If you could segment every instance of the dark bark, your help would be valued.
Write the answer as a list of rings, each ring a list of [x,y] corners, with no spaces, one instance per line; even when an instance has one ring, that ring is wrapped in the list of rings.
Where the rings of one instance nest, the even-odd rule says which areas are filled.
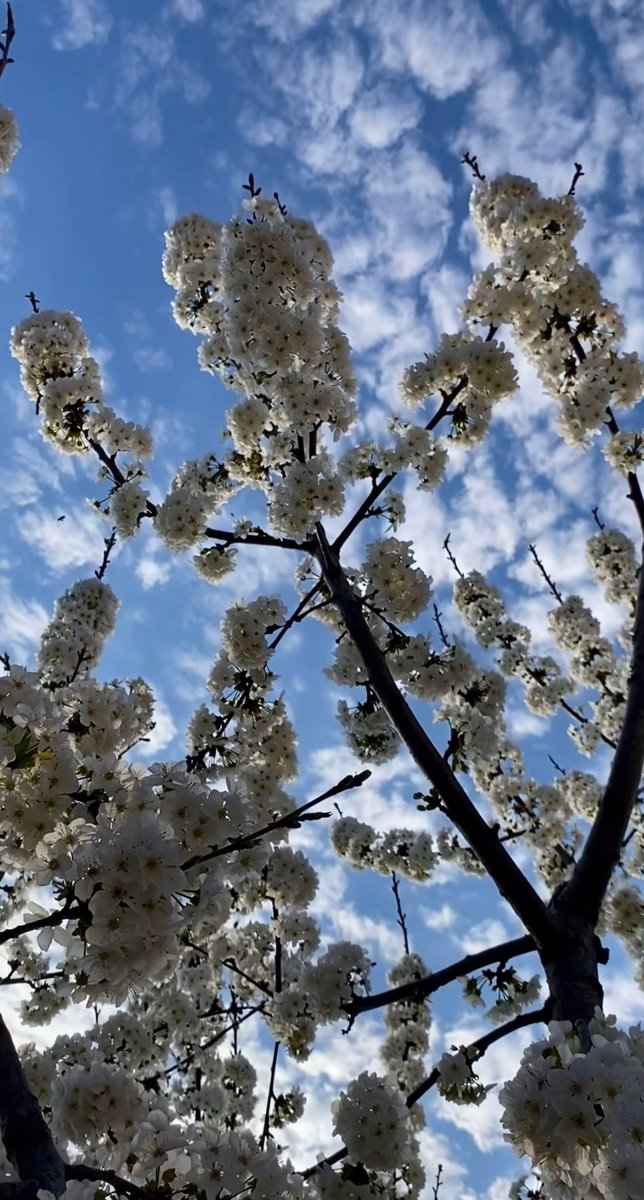
[[[37,1101],[28,1086],[24,1072],[10,1034],[2,1018],[0,1017],[0,1131],[8,1158],[18,1173],[21,1184],[4,1184],[5,1194],[17,1200],[30,1200],[38,1189],[44,1189],[59,1197],[65,1188],[65,1165],[56,1148]]]
[[[565,891],[566,909],[595,925],[611,878],[622,852],[623,842],[636,798],[644,763],[644,570],[640,567],[630,675],[628,685],[625,716],[602,800],[580,858]]]
[[[348,1015],[352,1021],[360,1013],[373,1010],[406,1000],[422,1000],[449,983],[495,962],[504,964],[513,958],[532,952],[536,949],[533,939],[528,935],[524,935],[473,954],[468,955],[444,968],[417,980],[377,993],[356,997],[346,1009]]]
[[[361,656],[374,692],[419,769],[439,792],[446,814],[466,840],[503,896],[540,947],[549,945],[556,936],[555,926],[548,909],[501,842],[495,830],[483,819],[446,760],[441,756],[416,717],[393,678],[385,658],[364,617],[360,600],[353,591],[340,564],[338,554],[329,544],[322,526],[318,525],[316,532],[318,546],[316,554],[325,582],[342,617],[348,633]]]

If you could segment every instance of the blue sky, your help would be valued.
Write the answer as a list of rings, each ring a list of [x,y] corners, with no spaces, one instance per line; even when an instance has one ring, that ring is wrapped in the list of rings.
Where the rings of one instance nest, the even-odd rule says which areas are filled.
[[[33,288],[45,307],[72,309],[81,317],[104,372],[110,404],[125,416],[152,424],[158,449],[152,476],[156,500],[181,462],[216,446],[230,396],[196,367],[196,340],[175,327],[160,267],[164,228],[177,216],[194,210],[223,221],[237,209],[249,171],[293,211],[315,220],[331,244],[345,301],[341,323],[351,339],[360,380],[361,436],[379,436],[398,407],[397,384],[403,367],[430,351],[443,330],[454,331],[472,271],[488,262],[467,218],[470,177],[459,161],[465,149],[477,153],[483,171],[528,174],[546,191],[567,191],[577,159],[586,171],[577,190],[587,218],[579,249],[627,318],[627,348],[644,351],[641,208],[643,187],[644,37],[637,0],[271,0],[15,0],[15,63],[0,81],[0,99],[17,114],[23,147],[0,193],[0,342],[30,309],[23,294]],[[528,366],[520,363],[521,394],[500,407],[490,439],[471,455],[455,454],[446,491],[430,497],[409,490],[406,536],[417,539],[419,563],[433,576],[450,628],[462,631],[448,594],[452,571],[440,548],[447,531],[461,567],[481,570],[509,589],[514,617],[531,625],[538,649],[546,650],[548,603],[527,551],[532,540],[561,586],[592,601],[608,633],[616,632],[621,614],[607,608],[588,576],[584,553],[592,506],[599,502],[604,520],[632,529],[621,486],[596,456],[582,456],[556,439],[553,412]],[[3,419],[0,447],[0,647],[29,662],[56,595],[99,564],[105,528],[84,501],[101,494],[91,466],[54,455],[39,439],[34,411],[20,391],[16,365],[4,349],[0,379]],[[224,607],[233,595],[288,588],[291,562],[270,551],[246,555],[232,580],[217,592],[195,578],[187,561],[169,557],[149,531],[115,557],[109,580],[123,601],[118,630],[102,661],[105,676],[143,673],[159,694],[158,728],[149,756],[180,757],[185,721],[201,698]],[[315,631],[297,629],[277,662],[303,742],[302,798],[336,781],[352,764],[332,720],[337,696],[319,674],[328,646]],[[439,886],[405,893],[417,948],[434,967],[516,931],[513,919],[491,894],[449,874]],[[500,1199],[512,1159],[502,1150],[493,1100],[475,1112],[431,1103],[433,1135],[427,1137],[428,1161],[451,1163],[441,1197]],[[354,884],[326,851],[316,851],[329,891],[345,897],[342,920],[326,918],[329,933],[366,941],[382,968],[401,951],[386,881],[362,877]],[[382,771],[345,811],[386,825],[421,821],[410,798],[415,785],[402,758]],[[367,1022],[353,1052],[337,1038],[308,1067],[319,1072],[319,1105],[310,1109],[303,1147],[356,1057],[356,1074],[377,1033]],[[514,709],[509,722],[538,778],[548,780],[546,754],[555,745],[568,766],[576,761],[561,726],[546,746],[545,725]],[[470,1015],[456,1026],[452,995],[436,1002],[435,1050],[481,1031]],[[627,963],[617,957],[608,996],[626,1021],[642,1015]],[[491,1052],[490,1078],[507,1074],[508,1049]],[[463,1132],[474,1129],[479,1151]]]

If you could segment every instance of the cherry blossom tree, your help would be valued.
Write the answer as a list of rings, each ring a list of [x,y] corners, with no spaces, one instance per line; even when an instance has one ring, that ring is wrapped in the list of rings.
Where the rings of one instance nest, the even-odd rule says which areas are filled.
[[[490,1045],[523,1026],[544,1026],[501,1093],[506,1137],[537,1171],[514,1185],[513,1196],[637,1198],[644,1193],[644,1034],[603,1013],[604,935],[618,936],[632,955],[641,984],[644,836],[639,790],[644,752],[644,604],[638,551],[624,531],[598,523],[586,546],[590,570],[625,617],[618,639],[609,639],[579,595],[564,596],[534,548],[535,565],[552,597],[550,631],[559,656],[540,656],[494,586],[478,572],[463,573],[449,543],[456,606],[483,652],[479,661],[435,619],[436,637],[424,633],[434,591],[409,542],[395,536],[405,517],[397,481],[411,471],[421,493],[441,487],[451,453],[495,437],[492,413],[518,386],[513,354],[499,337],[505,330],[559,405],[559,433],[582,454],[597,449],[625,480],[630,504],[644,531],[644,499],[636,476],[644,444],[630,417],[642,391],[644,367],[623,345],[622,319],[574,248],[583,219],[575,198],[580,166],[566,195],[547,199],[529,179],[506,175],[488,181],[473,156],[464,156],[473,176],[471,216],[493,260],[463,298],[463,325],[405,371],[399,388],[409,416],[394,419],[383,442],[355,440],[356,386],[327,244],[313,226],[248,180],[243,211],[223,225],[193,213],[167,232],[163,268],[178,324],[199,339],[198,361],[236,394],[226,416],[226,448],[179,466],[167,496],[156,504],[146,483],[153,446],[150,431],[123,419],[104,401],[100,373],[79,319],[69,312],[35,309],[13,331],[10,345],[45,441],[62,454],[95,458],[103,494],[95,508],[108,525],[103,562],[57,600],[33,670],[4,659],[0,688],[2,944],[10,947],[10,979],[30,985],[22,1021],[42,1026],[74,1003],[96,1007],[94,1028],[19,1054],[0,1024],[0,1126],[6,1154],[0,1197],[30,1200],[38,1195],[213,1200],[250,1194],[299,1200],[418,1196],[437,1164],[423,1162],[417,1137],[425,1121],[421,1100],[432,1087],[457,1104],[478,1104],[487,1094],[476,1067]],[[384,991],[372,991],[370,956],[360,944],[324,942],[310,909],[318,884],[315,869],[288,837],[304,825],[327,837],[324,804],[363,785],[369,766],[299,805],[287,789],[298,777],[296,737],[274,667],[276,650],[295,626],[306,631],[315,620],[330,631],[327,677],[343,691],[337,714],[348,745],[366,765],[405,753],[425,784],[409,803],[426,814],[428,828],[381,831],[342,814],[330,824],[332,846],[348,865],[393,878],[405,950]],[[291,558],[300,601],[290,612],[280,594],[237,600],[228,608],[207,685],[212,702],[193,713],[184,760],[140,766],[135,750],[154,725],[154,696],[143,679],[102,682],[95,673],[119,606],[107,577],[114,547],[147,525],[209,586],[234,572],[239,552],[258,545]],[[402,877],[421,887],[442,864],[488,879],[522,924],[523,935],[433,970],[408,946],[398,886]],[[278,1057],[306,1060],[321,1028],[335,1022],[358,1038],[362,1013],[384,1011],[382,1056],[339,1094],[332,1115],[344,1148],[305,1166],[289,1161],[281,1130],[302,1116],[305,1096],[276,1086]],[[543,766],[550,783],[532,779],[503,719],[508,679],[521,683],[529,712],[546,719],[565,711],[578,752],[591,760],[601,746],[612,754],[609,778]],[[431,995],[459,980],[465,1000],[487,1007],[491,1028],[478,1040],[428,1063]],[[270,1079],[261,1081],[241,1046],[248,1022],[261,1024],[273,1048]],[[266,519],[215,522],[232,497],[262,499]],[[15,121],[0,111],[0,154],[6,171],[18,146]],[[542,973],[527,979],[519,960],[537,953]],[[9,6],[0,75],[15,32]]]

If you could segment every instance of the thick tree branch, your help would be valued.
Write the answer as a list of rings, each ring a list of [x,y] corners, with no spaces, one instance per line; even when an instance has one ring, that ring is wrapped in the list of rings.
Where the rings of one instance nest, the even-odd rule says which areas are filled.
[[[603,797],[582,853],[562,897],[561,907],[574,912],[595,924],[611,877],[619,860],[631,813],[636,801],[644,763],[644,569],[640,567],[633,640],[633,648],[624,719]]]
[[[363,1012],[372,1010],[405,1000],[422,1000],[451,982],[495,962],[506,963],[511,959],[534,951],[536,947],[533,938],[528,934],[466,956],[441,970],[409,983],[371,995],[356,997],[347,1008],[348,1015],[352,1018]]]
[[[224,547],[235,545],[255,545],[294,550],[308,553],[310,549],[307,543],[286,537],[278,537],[270,534],[258,528],[246,534],[238,535],[231,531],[207,527],[205,531],[205,536],[224,543]]]
[[[470,799],[452,769],[433,744],[399,689],[390,671],[385,657],[365,620],[359,600],[354,593],[341,566],[337,552],[330,546],[323,528],[319,523],[316,528],[317,546],[316,555],[326,584],[345,624],[348,633],[362,658],[375,694],[423,775],[437,788],[447,815],[466,840],[503,896],[540,947],[550,944],[557,937],[556,925],[542,900],[499,840],[496,831],[487,824]]]
[[[34,1200],[37,1189],[44,1189],[59,1197],[65,1188],[65,1165],[57,1150],[36,1099],[30,1090],[11,1036],[1,1016],[0,1019],[0,1131],[8,1159],[18,1172],[22,1187],[11,1183],[3,1186],[15,1189],[12,1193],[18,1200],[29,1200],[31,1194],[27,1189],[32,1185]]]

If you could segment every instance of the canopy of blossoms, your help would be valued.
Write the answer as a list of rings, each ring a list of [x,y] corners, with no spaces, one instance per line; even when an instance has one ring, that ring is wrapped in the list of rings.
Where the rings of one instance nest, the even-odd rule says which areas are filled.
[[[218,375],[235,396],[226,414],[227,451],[181,464],[163,501],[155,505],[146,484],[153,445],[149,430],[122,419],[104,400],[99,368],[77,316],[38,308],[12,331],[11,348],[45,439],[57,452],[96,459],[101,492],[96,515],[108,522],[103,563],[58,599],[32,671],[7,659],[0,682],[0,833],[3,848],[2,943],[11,942],[11,968],[32,985],[22,1020],[42,1025],[74,1003],[120,1006],[88,1032],[58,1038],[42,1053],[28,1047],[20,1064],[5,1028],[0,1028],[0,1119],[7,1159],[1,1195],[205,1197],[417,1197],[427,1182],[417,1136],[425,1120],[420,1100],[433,1085],[454,1103],[480,1103],[486,1093],[475,1066],[489,1045],[522,1025],[549,1022],[549,1034],[528,1048],[516,1075],[501,1091],[506,1137],[540,1174],[547,1196],[638,1200],[644,1192],[644,1035],[602,1014],[602,933],[621,937],[641,979],[643,831],[638,791],[644,753],[644,637],[638,552],[622,530],[599,527],[588,542],[588,562],[608,598],[628,614],[617,641],[609,640],[581,598],[552,590],[550,627],[560,658],[535,654],[529,629],[512,619],[498,590],[479,573],[456,573],[455,602],[486,656],[480,663],[457,641],[418,630],[434,594],[409,542],[395,536],[405,511],[395,478],[411,471],[423,493],[441,485],[453,447],[473,447],[488,435],[494,407],[518,387],[513,355],[498,335],[506,328],[560,405],[559,433],[582,452],[597,439],[643,524],[644,503],[635,472],[644,455],[642,435],[618,423],[640,400],[644,371],[636,355],[623,351],[621,318],[574,250],[582,218],[573,193],[545,199],[532,181],[507,174],[489,181],[474,167],[471,216],[494,261],[474,281],[463,304],[463,326],[406,369],[399,385],[408,413],[382,442],[355,442],[356,388],[328,246],[315,228],[249,182],[243,211],[222,226],[196,213],[176,222],[167,233],[163,268],[178,324],[197,337],[200,368]],[[366,764],[383,763],[404,747],[427,781],[420,805],[440,818],[437,834],[402,828],[387,833],[340,815],[330,829],[335,851],[354,867],[424,883],[442,861],[490,878],[522,922],[525,935],[436,971],[411,952],[390,972],[388,992],[373,995],[369,953],[349,941],[325,943],[310,908],[318,887],[316,871],[288,833],[316,815],[316,805],[363,784],[369,768],[298,807],[290,791],[298,771],[296,737],[272,662],[281,639],[310,615],[334,635],[327,675],[342,691],[337,716],[350,747]],[[169,550],[190,555],[197,575],[214,586],[235,570],[238,546],[261,545],[291,556],[301,602],[291,613],[279,594],[234,601],[225,615],[207,683],[210,699],[191,718],[184,760],[141,766],[135,748],[154,726],[154,694],[142,678],[103,682],[95,675],[119,602],[107,580],[112,549],[149,522]],[[321,1028],[334,1022],[358,1026],[361,1012],[385,1009],[383,1052],[335,1100],[332,1119],[344,1149],[305,1166],[290,1162],[279,1131],[303,1113],[304,1094],[274,1090],[278,1054],[306,1060]],[[531,778],[503,718],[508,680],[521,683],[529,711],[545,719],[565,708],[581,755],[608,746],[614,763],[605,787],[589,771],[560,772],[549,785]],[[471,1002],[488,1004],[491,1030],[476,1042],[428,1063],[431,993],[460,978]],[[274,1049],[269,1091],[239,1047],[239,1031],[249,1019],[262,1024]],[[265,521],[215,525],[231,495],[261,496]],[[350,566],[352,535],[376,514],[390,524]],[[549,905],[507,847],[519,834],[552,898]],[[16,124],[5,109],[0,112],[0,154],[6,171],[17,148]],[[536,948],[543,976],[525,979],[512,960]],[[444,754],[432,743],[432,725],[443,721],[450,731]],[[544,1008],[531,1008],[543,984],[549,996]],[[536,1195],[525,1180],[514,1195]],[[328,518],[343,518],[331,539]]]

